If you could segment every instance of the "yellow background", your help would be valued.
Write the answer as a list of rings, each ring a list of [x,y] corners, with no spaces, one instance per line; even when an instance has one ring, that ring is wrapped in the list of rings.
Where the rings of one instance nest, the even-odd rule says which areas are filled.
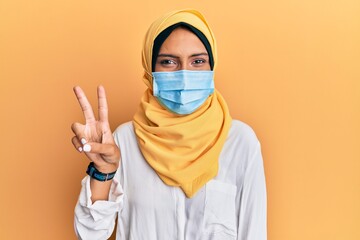
[[[72,90],[73,85],[81,85],[96,109],[96,85],[103,84],[107,90],[112,130],[121,123],[132,119],[145,86],[141,81],[142,71],[140,54],[143,37],[150,23],[163,13],[176,8],[194,7],[205,14],[218,40],[219,60],[216,72],[216,85],[227,101],[233,117],[247,123],[254,128],[262,144],[268,191],[268,235],[270,240],[360,240],[360,0],[300,0],[208,1],[202,0],[162,1],[66,0],[58,1],[36,0],[29,1],[0,0],[0,135],[0,239],[75,239],[73,228],[73,212],[88,162],[84,156],[76,152],[71,143],[71,123],[77,121],[83,122],[83,116]]]

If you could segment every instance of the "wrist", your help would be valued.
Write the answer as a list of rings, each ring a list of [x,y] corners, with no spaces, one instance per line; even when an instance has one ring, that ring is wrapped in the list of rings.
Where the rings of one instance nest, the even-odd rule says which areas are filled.
[[[107,173],[111,173],[117,171],[118,167],[119,167],[119,163],[108,163],[99,165],[94,162],[94,167],[99,171],[106,174]]]

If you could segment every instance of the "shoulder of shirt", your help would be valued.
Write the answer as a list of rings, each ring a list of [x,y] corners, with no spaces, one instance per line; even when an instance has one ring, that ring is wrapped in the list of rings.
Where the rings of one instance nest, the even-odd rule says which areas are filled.
[[[133,134],[134,129],[132,120],[127,122],[123,123],[117,127],[113,133],[114,136],[118,136],[126,134]]]
[[[231,126],[226,143],[228,148],[233,150],[232,154],[238,155],[238,165],[241,170],[239,171],[247,171],[251,165],[254,166],[254,164],[261,164],[260,158],[253,159],[257,153],[261,153],[261,145],[253,129],[247,124],[241,121],[237,120],[233,120]]]
[[[243,142],[243,143],[251,145],[258,145],[259,141],[253,129],[247,124],[239,120],[232,120],[232,122],[228,137],[228,139],[230,139]]]

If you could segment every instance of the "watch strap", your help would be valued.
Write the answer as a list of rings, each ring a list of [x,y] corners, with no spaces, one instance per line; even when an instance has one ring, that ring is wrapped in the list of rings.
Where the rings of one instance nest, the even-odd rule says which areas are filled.
[[[91,177],[99,181],[107,181],[113,179],[116,173],[116,171],[109,173],[103,173],[97,170],[94,165],[94,162],[90,162],[90,164],[88,166],[86,173]]]

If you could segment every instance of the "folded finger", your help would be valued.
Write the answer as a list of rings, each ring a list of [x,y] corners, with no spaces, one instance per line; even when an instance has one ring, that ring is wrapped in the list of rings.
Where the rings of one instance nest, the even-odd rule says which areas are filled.
[[[82,124],[76,122],[71,125],[71,128],[73,132],[79,140],[80,141],[82,145],[86,143],[87,141],[85,137],[84,132],[85,126]]]
[[[72,143],[76,149],[80,152],[84,151],[83,150],[82,145],[78,138],[76,137],[78,136],[74,136],[72,139]]]

